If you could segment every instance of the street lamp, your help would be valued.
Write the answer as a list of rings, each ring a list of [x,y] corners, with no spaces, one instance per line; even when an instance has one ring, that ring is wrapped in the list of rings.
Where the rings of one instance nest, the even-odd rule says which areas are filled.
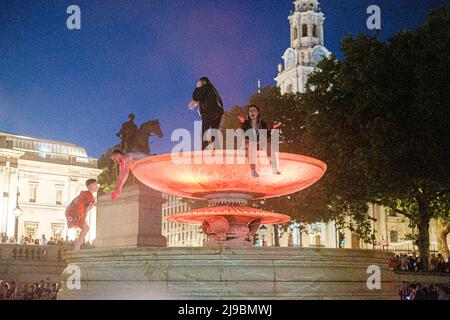
[[[16,206],[14,210],[13,208],[13,214],[15,217],[15,229],[14,236],[16,240],[16,244],[18,241],[18,233],[19,219],[22,213],[22,209],[19,206],[19,202],[20,190],[19,190],[21,183],[20,185],[20,181],[17,181],[16,184],[17,191],[16,194]]]

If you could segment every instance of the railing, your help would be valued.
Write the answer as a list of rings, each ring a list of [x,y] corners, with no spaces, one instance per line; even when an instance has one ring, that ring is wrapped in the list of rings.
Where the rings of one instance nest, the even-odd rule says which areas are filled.
[[[0,244],[0,261],[4,261],[11,260],[16,261],[20,260],[25,261],[48,261],[63,262],[63,254],[66,249],[64,246],[56,245],[48,245],[44,246],[38,245],[27,245],[5,244]]]

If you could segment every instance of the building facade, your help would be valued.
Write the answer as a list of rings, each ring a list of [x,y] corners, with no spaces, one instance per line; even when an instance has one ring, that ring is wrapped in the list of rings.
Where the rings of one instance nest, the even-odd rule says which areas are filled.
[[[97,169],[97,160],[87,156],[85,148],[68,143],[35,138],[4,133],[0,133],[0,232],[6,233],[8,237],[13,237],[17,234],[19,241],[23,235],[39,240],[44,234],[47,240],[51,238],[73,240],[77,235],[77,230],[68,230],[65,218],[65,208],[81,191],[86,190],[85,181],[91,178],[97,178],[101,170]],[[96,228],[96,209],[94,208],[87,217],[87,222],[90,226],[90,231],[86,238],[87,241],[91,241],[95,238]]]
[[[163,194],[163,198],[165,201],[162,206],[162,234],[167,240],[167,245],[170,247],[201,247],[206,239],[206,235],[201,231],[201,226],[176,223],[167,221],[167,217],[174,214],[189,211],[189,206],[187,202],[183,200],[183,198],[176,196],[167,194]]]
[[[296,0],[294,3],[295,9],[288,18],[290,25],[290,47],[286,49],[282,57],[285,64],[279,64],[277,77],[275,79],[282,94],[300,92],[305,92],[306,84],[309,74],[313,72],[320,61],[325,57],[329,57],[330,53],[324,45],[324,25],[325,17],[321,10],[318,0]]]

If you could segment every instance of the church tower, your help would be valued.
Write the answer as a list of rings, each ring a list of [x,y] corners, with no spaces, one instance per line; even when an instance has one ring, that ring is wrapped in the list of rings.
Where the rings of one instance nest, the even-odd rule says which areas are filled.
[[[304,92],[308,76],[322,59],[330,56],[330,52],[324,47],[324,37],[323,26],[325,18],[321,10],[318,0],[296,0],[294,3],[295,9],[288,18],[290,25],[290,46],[283,55],[284,65],[279,64],[278,69],[278,74],[275,80],[280,88],[282,94],[287,93]]]

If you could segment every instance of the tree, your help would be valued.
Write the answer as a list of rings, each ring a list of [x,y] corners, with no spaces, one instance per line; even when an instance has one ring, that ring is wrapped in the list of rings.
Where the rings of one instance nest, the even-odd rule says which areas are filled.
[[[359,171],[350,168],[346,171],[353,173],[352,177],[345,176],[345,171],[328,170],[327,174],[317,183],[307,189],[292,195],[255,202],[254,206],[290,215],[296,222],[314,222],[318,220],[336,220],[341,228],[347,228],[357,233],[367,241],[372,241],[370,225],[366,217],[368,198],[360,190],[365,183],[354,177]],[[306,140],[306,122],[308,118],[307,113],[315,114],[316,110],[312,110],[306,105],[302,94],[289,94],[281,95],[279,88],[268,86],[259,93],[254,95],[250,98],[249,103],[258,105],[262,118],[268,122],[277,121],[282,122],[280,151],[309,155],[317,158],[316,143]],[[236,115],[246,115],[246,110],[241,107],[234,107],[224,115],[224,122],[227,128],[236,128],[240,126]],[[325,158],[319,158],[325,161],[330,167],[344,167],[348,165],[348,161],[330,154]],[[277,241],[278,227],[275,227],[275,244]],[[359,189],[353,180],[361,181]],[[326,134],[330,135],[330,129]],[[347,219],[350,215],[353,219]],[[340,189],[341,193],[335,191]]]
[[[343,61],[327,60],[320,65],[320,70],[311,77],[309,82],[311,86],[305,95],[306,106],[319,111],[314,117],[309,111],[306,123],[307,130],[305,140],[316,143],[314,152],[331,164],[330,171],[334,169],[345,172],[352,179],[362,179],[367,186],[358,184],[356,195],[369,197],[370,202],[389,207],[406,216],[418,229],[417,243],[423,269],[428,268],[429,244],[429,224],[431,219],[448,215],[448,195],[450,191],[450,127],[447,122],[450,117],[450,54],[450,7],[446,6],[432,12],[426,22],[416,30],[399,32],[386,43],[379,42],[375,37],[361,36],[355,39],[348,37],[343,40],[342,47],[345,57]],[[348,168],[342,166],[344,162],[337,162],[338,167],[332,168],[336,157],[349,161]],[[357,174],[347,170],[358,170]],[[355,193],[355,187],[349,192]]]
[[[369,243],[374,240],[370,227],[370,219],[367,215],[368,202],[391,208],[409,218],[411,224],[418,227],[417,244],[423,268],[428,268],[429,244],[429,224],[431,219],[441,217],[448,220],[448,197],[450,190],[450,127],[447,122],[450,117],[450,24],[450,7],[446,6],[432,12],[426,22],[416,30],[400,32],[386,42],[381,42],[374,36],[345,37],[342,42],[343,60],[325,59],[318,65],[318,70],[311,75],[305,94],[288,94],[281,96],[277,88],[269,87],[249,100],[260,107],[264,119],[283,122],[280,151],[306,154],[322,160],[328,165],[328,171],[320,181],[308,189],[293,195],[265,201],[264,208],[289,213],[295,220],[334,219],[338,225],[348,227]]]
[[[109,149],[105,153],[101,155],[98,162],[98,166],[102,171],[98,178],[99,186],[99,194],[103,194],[114,191],[116,180],[118,176],[118,172],[117,167],[114,163],[110,158],[112,152],[116,149],[118,149],[118,145],[114,147]]]

